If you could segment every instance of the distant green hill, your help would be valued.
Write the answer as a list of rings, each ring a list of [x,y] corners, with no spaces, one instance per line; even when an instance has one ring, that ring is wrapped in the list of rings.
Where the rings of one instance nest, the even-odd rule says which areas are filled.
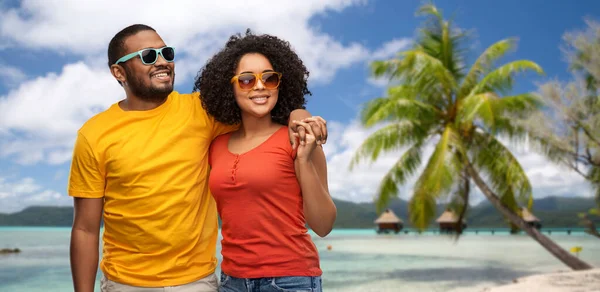
[[[73,207],[38,207],[36,206],[27,208],[18,213],[6,214],[0,214],[0,226],[71,226],[73,219]]]
[[[533,210],[534,215],[539,218],[542,222],[543,227],[552,227],[556,228],[565,227],[580,227],[578,213],[585,212],[595,205],[593,198],[576,198],[554,197],[549,197],[534,201]],[[489,202],[485,202],[471,209],[467,217],[470,227],[506,227],[500,214]]]
[[[534,201],[533,214],[542,220],[543,227],[580,227],[577,214],[586,211],[595,205],[592,198],[581,198],[549,197]],[[18,213],[6,214],[0,214],[0,226],[71,226],[73,218],[73,207],[30,207]],[[338,212],[335,228],[374,228],[374,220],[378,217],[373,203],[356,203],[334,199]],[[508,227],[499,212],[494,209],[488,202],[484,202],[468,210],[467,221],[469,227]],[[396,199],[391,202],[389,206],[405,223],[409,227],[407,208],[407,201]],[[444,209],[444,205],[438,205],[438,217]]]

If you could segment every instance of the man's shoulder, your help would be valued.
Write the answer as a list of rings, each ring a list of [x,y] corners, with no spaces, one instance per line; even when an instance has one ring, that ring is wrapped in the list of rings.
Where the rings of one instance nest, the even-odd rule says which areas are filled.
[[[115,103],[108,108],[102,111],[97,113],[87,120],[80,128],[78,132],[83,135],[88,139],[90,139],[101,134],[102,129],[106,129],[109,124],[115,123],[114,107],[119,105]]]
[[[198,92],[184,93],[176,92],[178,91],[173,91],[172,94],[176,95],[183,98],[191,98],[198,99],[199,101],[200,93]]]
[[[208,114],[202,104],[201,100],[201,96],[199,92],[184,93],[180,93],[174,90],[172,94],[172,99],[178,102],[182,108],[188,108],[194,111],[197,118],[208,119],[210,118]]]
[[[184,93],[176,92],[178,91],[174,91],[171,93],[171,97],[176,100],[186,102],[195,102],[200,103],[200,96],[199,92]]]

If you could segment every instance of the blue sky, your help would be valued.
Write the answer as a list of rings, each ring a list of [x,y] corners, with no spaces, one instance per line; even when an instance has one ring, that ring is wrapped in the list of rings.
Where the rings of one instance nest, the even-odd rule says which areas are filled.
[[[105,64],[106,47],[112,35],[125,26],[137,22],[146,23],[156,28],[166,42],[178,48],[176,91],[187,92],[191,91],[193,77],[207,58],[223,45],[228,36],[249,27],[260,33],[270,33],[290,41],[311,71],[310,84],[313,95],[308,98],[308,111],[328,119],[331,135],[326,148],[329,164],[331,194],[338,198],[355,201],[370,201],[380,179],[399,154],[391,153],[372,165],[365,165],[350,173],[347,168],[352,153],[371,130],[362,128],[356,121],[358,110],[361,104],[384,93],[382,83],[369,80],[368,63],[375,59],[392,57],[394,53],[409,46],[424,18],[415,17],[415,11],[422,1],[352,1],[340,0],[291,2],[279,1],[267,12],[262,1],[252,1],[252,14],[244,1],[229,1],[225,4],[178,1],[166,6],[164,1],[150,1],[121,3],[114,1],[87,1],[4,1],[0,0],[0,184],[0,212],[14,212],[30,205],[71,205],[71,200],[65,195],[71,148],[76,130],[85,120],[123,97],[123,91],[111,77]],[[473,31],[471,61],[489,45],[503,38],[514,37],[519,39],[517,50],[502,61],[529,59],[539,64],[546,72],[546,76],[522,75],[515,88],[515,92],[536,90],[536,83],[553,79],[566,80],[570,77],[560,48],[564,32],[585,29],[585,17],[600,21],[600,2],[591,0],[573,2],[532,0],[524,1],[478,1],[456,0],[436,2],[446,17],[451,17],[461,28]],[[589,190],[578,176],[549,163],[538,155],[520,149],[517,153],[531,180],[536,197],[551,195],[589,195]],[[411,189],[409,184],[403,188],[401,196],[406,197]],[[60,3],[61,9],[56,9],[56,2]]]

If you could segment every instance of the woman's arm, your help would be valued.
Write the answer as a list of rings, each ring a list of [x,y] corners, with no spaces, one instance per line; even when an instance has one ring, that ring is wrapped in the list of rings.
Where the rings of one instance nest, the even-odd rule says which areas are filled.
[[[321,237],[325,237],[332,229],[337,215],[337,211],[334,203],[329,193],[327,179],[327,168],[325,155],[321,146],[317,146],[315,137],[310,126],[301,121],[297,124],[303,126],[307,130],[306,141],[306,145],[300,145],[295,163],[296,174],[302,191],[304,212],[306,220],[309,226],[315,233]]]

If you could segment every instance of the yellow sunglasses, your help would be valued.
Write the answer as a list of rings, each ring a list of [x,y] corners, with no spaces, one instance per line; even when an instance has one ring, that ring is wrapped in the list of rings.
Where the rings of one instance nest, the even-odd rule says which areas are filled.
[[[239,88],[246,91],[251,90],[256,86],[258,80],[260,79],[263,84],[265,88],[270,90],[278,88],[280,83],[282,74],[278,72],[270,71],[269,72],[257,73],[243,73],[235,76],[231,79],[231,83],[237,83]]]

